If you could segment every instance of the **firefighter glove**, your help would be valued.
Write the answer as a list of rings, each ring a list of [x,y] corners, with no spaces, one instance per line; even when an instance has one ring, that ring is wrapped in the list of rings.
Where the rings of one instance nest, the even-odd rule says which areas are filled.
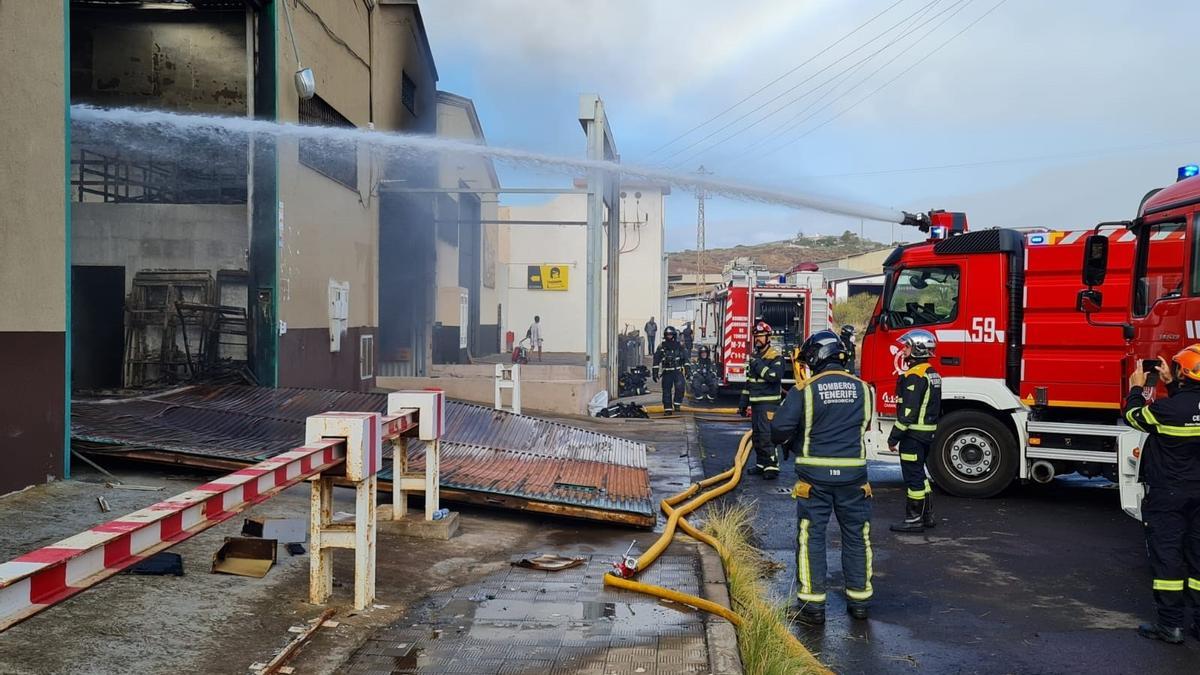
[[[809,483],[799,480],[795,483],[791,494],[793,499],[809,499],[812,486]]]

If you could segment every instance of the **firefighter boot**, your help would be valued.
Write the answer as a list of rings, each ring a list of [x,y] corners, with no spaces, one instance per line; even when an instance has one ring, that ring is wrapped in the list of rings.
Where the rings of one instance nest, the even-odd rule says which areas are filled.
[[[764,473],[764,466],[761,464],[756,464],[747,469],[747,474],[752,475],[758,475]]]
[[[1152,624],[1140,624],[1137,631],[1140,636],[1150,639],[1161,640],[1170,644],[1182,644],[1184,640],[1183,632],[1182,628],[1165,626],[1158,623]]]
[[[817,603],[807,602],[797,606],[793,606],[791,611],[794,615],[794,621],[810,626],[820,626],[824,625],[826,617],[825,612],[825,607],[823,603]]]
[[[863,603],[847,602],[847,610],[851,617],[857,620],[864,620],[868,618],[868,606]]]
[[[923,527],[927,529],[935,527],[937,524],[936,520],[933,514],[931,492],[927,492],[923,501],[922,522]]]
[[[926,500],[916,500],[911,498],[906,499],[905,518],[903,522],[890,525],[890,530],[896,532],[919,533],[925,530],[923,523],[923,502]]]
[[[781,470],[777,464],[768,464],[762,468],[763,479],[768,480],[774,480],[778,478]]]

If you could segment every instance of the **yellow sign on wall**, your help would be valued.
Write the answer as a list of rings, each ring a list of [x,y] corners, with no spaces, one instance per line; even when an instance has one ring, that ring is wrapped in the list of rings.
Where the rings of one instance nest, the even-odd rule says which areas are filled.
[[[534,290],[566,291],[569,287],[569,268],[565,265],[529,265],[527,269],[527,289]]]

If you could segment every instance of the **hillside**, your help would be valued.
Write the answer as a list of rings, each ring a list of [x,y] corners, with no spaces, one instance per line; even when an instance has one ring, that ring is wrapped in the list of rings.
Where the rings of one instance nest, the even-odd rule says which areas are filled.
[[[740,245],[736,247],[706,250],[700,260],[702,273],[720,273],[727,262],[739,257],[749,257],[756,263],[766,265],[771,271],[784,272],[803,262],[820,262],[863,253],[885,247],[886,244],[860,238],[848,231],[839,236],[808,237],[753,245]],[[670,274],[695,273],[697,260],[695,249],[668,253]]]

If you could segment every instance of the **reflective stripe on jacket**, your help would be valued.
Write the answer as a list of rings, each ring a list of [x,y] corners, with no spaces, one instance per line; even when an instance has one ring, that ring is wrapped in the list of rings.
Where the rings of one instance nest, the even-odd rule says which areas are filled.
[[[896,390],[899,400],[897,404],[897,418],[888,439],[889,445],[894,445],[906,436],[928,442],[932,440],[940,413],[942,393],[942,382],[940,376],[929,362],[922,362],[911,367],[898,378]]]
[[[810,482],[821,484],[841,484],[866,481],[866,429],[873,413],[873,396],[869,385],[838,366],[833,366],[800,383],[789,392],[772,425],[772,441],[778,443],[790,443],[796,458],[797,475]]]

